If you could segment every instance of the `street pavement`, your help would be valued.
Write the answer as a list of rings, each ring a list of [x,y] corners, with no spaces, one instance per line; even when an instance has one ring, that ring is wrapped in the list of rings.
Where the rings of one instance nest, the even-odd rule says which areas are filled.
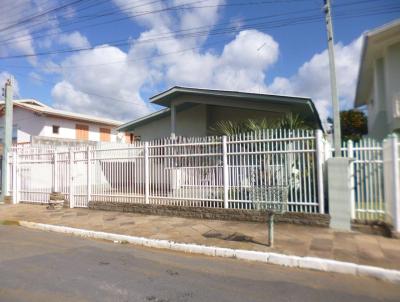
[[[178,217],[159,216],[130,213],[103,211],[76,208],[72,209],[47,210],[45,205],[17,204],[19,205],[0,205],[0,220],[19,220],[78,228],[89,230],[157,239],[163,239],[181,243],[186,243],[237,249],[282,253],[288,255],[317,257],[380,267],[400,270],[400,239],[389,238],[357,232],[342,232],[327,228],[278,223],[275,227],[275,243],[273,249],[267,245],[267,227],[265,223],[244,222],[200,219],[193,219]]]
[[[141,248],[127,244],[120,244],[74,237],[67,235],[26,229],[22,227],[0,225],[0,302],[17,301],[58,301],[143,301],[147,302],[198,301],[325,301],[400,301],[400,286],[372,279],[339,274],[327,273],[281,267],[272,265],[217,258]]]

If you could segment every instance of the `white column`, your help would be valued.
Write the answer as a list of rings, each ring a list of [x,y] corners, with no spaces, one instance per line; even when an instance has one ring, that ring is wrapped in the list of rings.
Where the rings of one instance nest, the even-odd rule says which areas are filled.
[[[58,152],[54,151],[53,156],[53,187],[52,191],[54,192],[58,192],[58,166],[57,157],[57,153]]]
[[[353,159],[354,161],[353,141],[349,140],[347,143],[347,157],[352,160],[349,167],[350,171],[350,184],[351,194],[350,198],[351,206],[351,218],[354,219],[356,218],[355,209],[355,191],[354,172],[355,174],[354,164]]]
[[[145,203],[148,204],[149,204],[149,178],[150,180],[149,173],[149,151],[148,142],[145,142],[144,145],[144,157],[145,175]]]
[[[18,177],[17,173],[18,169],[17,164],[18,166],[18,156],[17,151],[18,150],[14,149],[12,154],[12,178],[13,176],[12,185],[13,186],[12,193],[12,202],[13,204],[17,204],[18,202],[18,184],[17,186],[18,181]]]
[[[227,137],[223,135],[222,140],[223,162],[223,179],[224,199],[224,208],[228,208],[229,206],[228,197],[229,199],[229,169],[228,164],[227,145]]]
[[[70,208],[74,208],[74,176],[73,178],[74,168],[73,170],[74,163],[73,158],[74,154],[72,150],[70,148],[69,153],[69,198]]]
[[[393,223],[394,229],[396,232],[400,232],[400,170],[399,143],[397,136],[393,133],[392,140],[392,157],[394,162],[393,167],[393,188],[394,204]]]
[[[389,138],[384,141],[383,148],[384,176],[384,188],[385,204],[386,218],[393,226],[395,232],[400,232],[400,168],[399,149],[399,141],[396,135],[392,134]]]
[[[91,165],[91,151],[89,145],[87,148],[87,203],[88,205],[91,199]]]
[[[318,200],[319,206],[319,213],[323,214],[325,209],[324,183],[323,174],[323,166],[325,159],[324,155],[323,136],[322,130],[316,130],[316,157],[317,179]]]
[[[170,111],[171,109],[171,138],[175,138],[176,134],[176,108],[174,104],[171,104]]]

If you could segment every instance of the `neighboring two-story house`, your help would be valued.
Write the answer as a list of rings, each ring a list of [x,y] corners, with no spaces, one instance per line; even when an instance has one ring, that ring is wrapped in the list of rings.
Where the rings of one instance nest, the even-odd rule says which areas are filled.
[[[368,112],[368,126],[369,136],[379,139],[386,137],[389,133],[396,132],[400,134],[400,19],[371,31],[365,34],[364,39],[360,67],[355,99],[355,107],[367,106]]]
[[[129,138],[117,133],[116,128],[123,123],[117,121],[88,115],[73,113],[55,109],[34,99],[26,99],[22,100],[15,100],[13,108],[13,143],[21,144],[34,142],[39,143],[56,143],[81,141],[84,142],[123,142]],[[0,105],[0,125],[4,125],[4,101]],[[4,130],[0,126],[0,143],[2,143]]]

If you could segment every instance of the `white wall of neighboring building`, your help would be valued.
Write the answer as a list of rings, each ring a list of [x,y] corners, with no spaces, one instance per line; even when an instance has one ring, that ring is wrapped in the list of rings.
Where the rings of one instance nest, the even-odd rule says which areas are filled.
[[[76,139],[76,124],[89,125],[89,141],[100,141],[100,128],[108,128],[111,130],[110,139],[111,142],[121,142],[117,137],[117,132],[115,131],[115,127],[80,121],[62,118],[51,117],[38,115],[32,111],[14,106],[13,117],[13,124],[17,129],[17,143],[27,143],[31,141],[31,136],[37,136],[54,138],[65,139]],[[53,125],[60,127],[58,135],[53,133]],[[4,116],[0,117],[0,125],[3,124]],[[0,139],[3,139],[3,131],[0,131]]]
[[[400,132],[400,42],[386,47],[381,56],[375,58],[373,66],[373,84],[371,88],[370,100],[368,102],[368,123],[369,135],[378,139],[382,139],[386,137],[388,133],[395,131]]]
[[[389,125],[392,130],[400,130],[400,42],[387,47],[385,55],[385,90],[386,98],[388,106],[389,118]]]

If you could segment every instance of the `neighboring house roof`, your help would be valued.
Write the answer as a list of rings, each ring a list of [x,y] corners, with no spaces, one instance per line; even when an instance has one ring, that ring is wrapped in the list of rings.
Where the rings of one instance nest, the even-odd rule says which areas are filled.
[[[374,60],[383,55],[386,43],[392,43],[396,41],[400,41],[400,19],[397,20],[370,31],[364,34],[362,51],[358,76],[355,98],[355,107],[359,107],[368,103],[370,96],[371,87],[373,87],[373,80]]]
[[[181,108],[183,103],[190,103],[195,97],[197,101],[202,100],[204,104],[218,104],[215,102],[211,102],[211,99],[217,100],[236,99],[238,104],[225,104],[225,106],[231,106],[240,104],[240,101],[245,102],[250,102],[268,106],[272,106],[276,105],[280,106],[295,107],[299,109],[299,112],[307,112],[307,116],[312,116],[316,121],[320,129],[323,129],[319,116],[314,104],[310,98],[287,96],[280,95],[262,94],[244,92],[206,89],[181,87],[175,86],[165,91],[150,98],[151,103],[167,107],[171,107],[171,102],[179,98],[184,100],[177,103],[177,111]],[[117,128],[118,131],[128,131],[135,127],[140,126],[169,115],[169,108],[166,108],[129,122],[124,124]],[[246,106],[242,106],[242,108],[246,108]]]
[[[66,111],[55,109],[34,99],[23,99],[21,100],[13,100],[14,106],[26,109],[34,112],[41,115],[49,116],[58,118],[71,119],[86,122],[90,122],[104,125],[115,126],[113,127],[120,126],[122,122],[110,119],[97,117],[95,116],[77,113],[74,113]],[[4,107],[4,101],[0,102],[0,107]]]

